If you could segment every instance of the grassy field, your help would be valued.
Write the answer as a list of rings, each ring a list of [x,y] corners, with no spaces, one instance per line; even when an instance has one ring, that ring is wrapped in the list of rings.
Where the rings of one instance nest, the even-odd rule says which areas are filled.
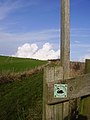
[[[19,81],[15,81],[11,83],[0,84],[0,120],[42,120],[42,105],[43,87],[43,71],[41,70],[30,76],[26,76],[23,80]],[[36,67],[48,63],[45,61],[41,61],[37,60],[27,59],[16,58],[0,56],[0,72],[5,72],[5,73],[9,71],[14,73],[21,72],[19,73],[30,70]],[[88,113],[90,116],[90,97],[89,97],[82,99],[80,113],[85,116],[88,116]],[[90,60],[88,60],[86,66],[86,73],[89,73],[90,71]]]
[[[30,70],[41,65],[45,64],[46,62],[47,61],[36,60],[25,58],[24,59],[22,58],[9,57],[5,56],[0,56],[0,72],[21,72]]]
[[[41,120],[42,116],[42,96],[43,88],[42,83],[43,85],[43,79],[42,72],[35,74],[30,77],[26,78],[22,81],[17,81],[12,83],[4,84],[0,85],[0,120]]]
[[[0,120],[41,120],[42,118],[42,101],[43,85],[42,87],[43,81],[43,72],[42,70],[32,75],[27,77],[27,76],[21,81],[15,81],[11,83],[8,83],[0,84]],[[14,58],[10,57],[0,56],[0,72],[5,72],[5,73],[9,71],[10,72],[14,72],[12,73],[27,71],[37,67],[38,66],[48,63],[45,61],[43,61],[28,59]]]

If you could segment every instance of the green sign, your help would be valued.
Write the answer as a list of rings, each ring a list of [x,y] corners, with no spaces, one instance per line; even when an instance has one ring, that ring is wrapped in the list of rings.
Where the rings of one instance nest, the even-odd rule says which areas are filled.
[[[67,96],[67,84],[54,84],[54,98],[66,98]]]

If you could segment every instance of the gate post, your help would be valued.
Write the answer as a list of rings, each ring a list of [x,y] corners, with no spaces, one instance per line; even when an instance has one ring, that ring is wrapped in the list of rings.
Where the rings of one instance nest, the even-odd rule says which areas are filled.
[[[60,53],[61,57],[61,66],[63,67],[64,71],[64,79],[67,79],[69,76],[70,68],[70,64],[69,66],[70,62],[70,0],[61,0],[61,36],[60,34],[61,40],[60,39],[61,43],[61,55]]]
[[[69,78],[70,76],[70,0],[63,0],[59,1],[61,2],[61,28],[60,33],[61,31],[60,36],[60,43],[61,41],[60,48],[60,57],[61,65],[63,68],[63,83],[64,81],[64,80]],[[68,116],[69,112],[69,102],[63,102],[65,103],[61,103],[63,107],[62,109],[63,113],[62,120],[64,120],[64,118]]]
[[[50,67],[52,66],[48,66],[44,69],[44,73],[43,88],[43,120],[64,120],[64,119],[68,114],[68,110],[69,104],[68,102],[55,104],[53,105],[48,105],[47,100],[47,90],[48,92],[47,86],[49,82],[53,82],[53,81],[57,82],[58,80],[62,80],[63,83],[65,79],[69,78],[70,66],[69,67],[70,59],[70,0],[61,0],[61,66],[57,67],[58,66]],[[51,88],[53,87],[55,86],[51,86]],[[54,95],[53,96],[54,98]]]
[[[63,79],[63,68],[59,66],[47,66],[44,68],[44,72],[43,87],[43,120],[62,120],[63,114],[62,108],[63,110],[62,102],[61,104],[57,104],[49,105],[48,102],[48,91],[51,91],[49,90],[55,87],[51,84],[50,85],[50,89],[48,89],[48,87],[49,83],[58,82],[58,81]],[[53,99],[54,97],[54,92],[53,94]]]

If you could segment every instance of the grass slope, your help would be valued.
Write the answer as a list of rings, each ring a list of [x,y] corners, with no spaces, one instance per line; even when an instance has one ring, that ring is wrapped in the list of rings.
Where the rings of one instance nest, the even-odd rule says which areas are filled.
[[[40,71],[36,73],[23,79],[22,81],[15,81],[11,83],[5,84],[0,84],[0,120],[41,120],[42,118],[42,103],[43,85],[43,73],[44,72]],[[47,63],[46,61],[42,61],[29,59],[15,58],[10,57],[0,56],[0,72],[4,72],[7,73],[8,71],[11,72],[21,72],[33,69],[34,68],[43,64]]]
[[[45,61],[37,60],[26,58],[20,58],[10,57],[4,56],[0,56],[0,72],[21,72],[30,70],[41,65],[45,64],[47,62]]]
[[[42,95],[43,87],[42,89],[43,79],[42,72],[35,74],[30,77],[26,78],[22,81],[17,81],[12,83],[4,84],[0,85],[0,120],[41,120],[42,118]]]

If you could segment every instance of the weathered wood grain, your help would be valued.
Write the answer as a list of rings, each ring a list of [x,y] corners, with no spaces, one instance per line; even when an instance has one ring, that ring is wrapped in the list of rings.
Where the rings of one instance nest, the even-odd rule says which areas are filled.
[[[56,82],[60,79],[63,79],[63,68],[59,66],[53,66],[55,67],[48,66],[44,68],[44,74],[43,89],[43,120],[59,120],[61,117],[61,120],[62,120],[62,115],[63,113],[62,108],[62,104],[55,105],[51,105],[53,106],[47,104],[47,92],[48,94],[47,84],[52,82]]]
[[[54,111],[55,115],[55,116],[54,120],[61,120],[59,119],[63,120],[63,104],[61,103],[59,104],[54,105],[55,109]],[[58,82],[59,79],[63,79],[63,67],[58,66],[58,68],[57,66],[54,73],[55,73],[54,77],[55,75],[54,82]]]
[[[68,101],[68,100],[84,96],[89,95],[90,95],[90,72],[89,74],[85,74],[81,76],[78,77],[65,80],[65,84],[69,85],[68,86],[68,89],[67,94],[68,94],[67,98],[62,99],[64,98],[54,98],[54,94],[53,96],[54,92],[54,84],[58,83],[61,84],[62,82],[62,80],[60,80],[56,82],[48,82],[47,87],[48,91],[47,95],[48,99],[47,100],[47,104],[56,104],[62,102]]]
[[[60,56],[61,54],[61,66],[63,66],[64,72],[64,79],[66,79],[69,75],[70,69],[69,71],[70,67],[70,0],[61,0],[61,37],[60,35],[61,39],[60,37],[61,41],[61,51],[60,49],[61,53]]]
[[[70,0],[61,0],[61,34],[60,38],[61,42],[61,51],[60,49],[61,53],[60,56],[61,56],[60,60],[61,58],[61,65],[63,68],[63,72],[64,70],[63,75],[63,82],[66,78],[67,80],[70,76]],[[65,118],[69,111],[69,104],[67,101],[66,103],[62,103],[64,107],[63,106],[62,112],[63,110],[63,120]]]

